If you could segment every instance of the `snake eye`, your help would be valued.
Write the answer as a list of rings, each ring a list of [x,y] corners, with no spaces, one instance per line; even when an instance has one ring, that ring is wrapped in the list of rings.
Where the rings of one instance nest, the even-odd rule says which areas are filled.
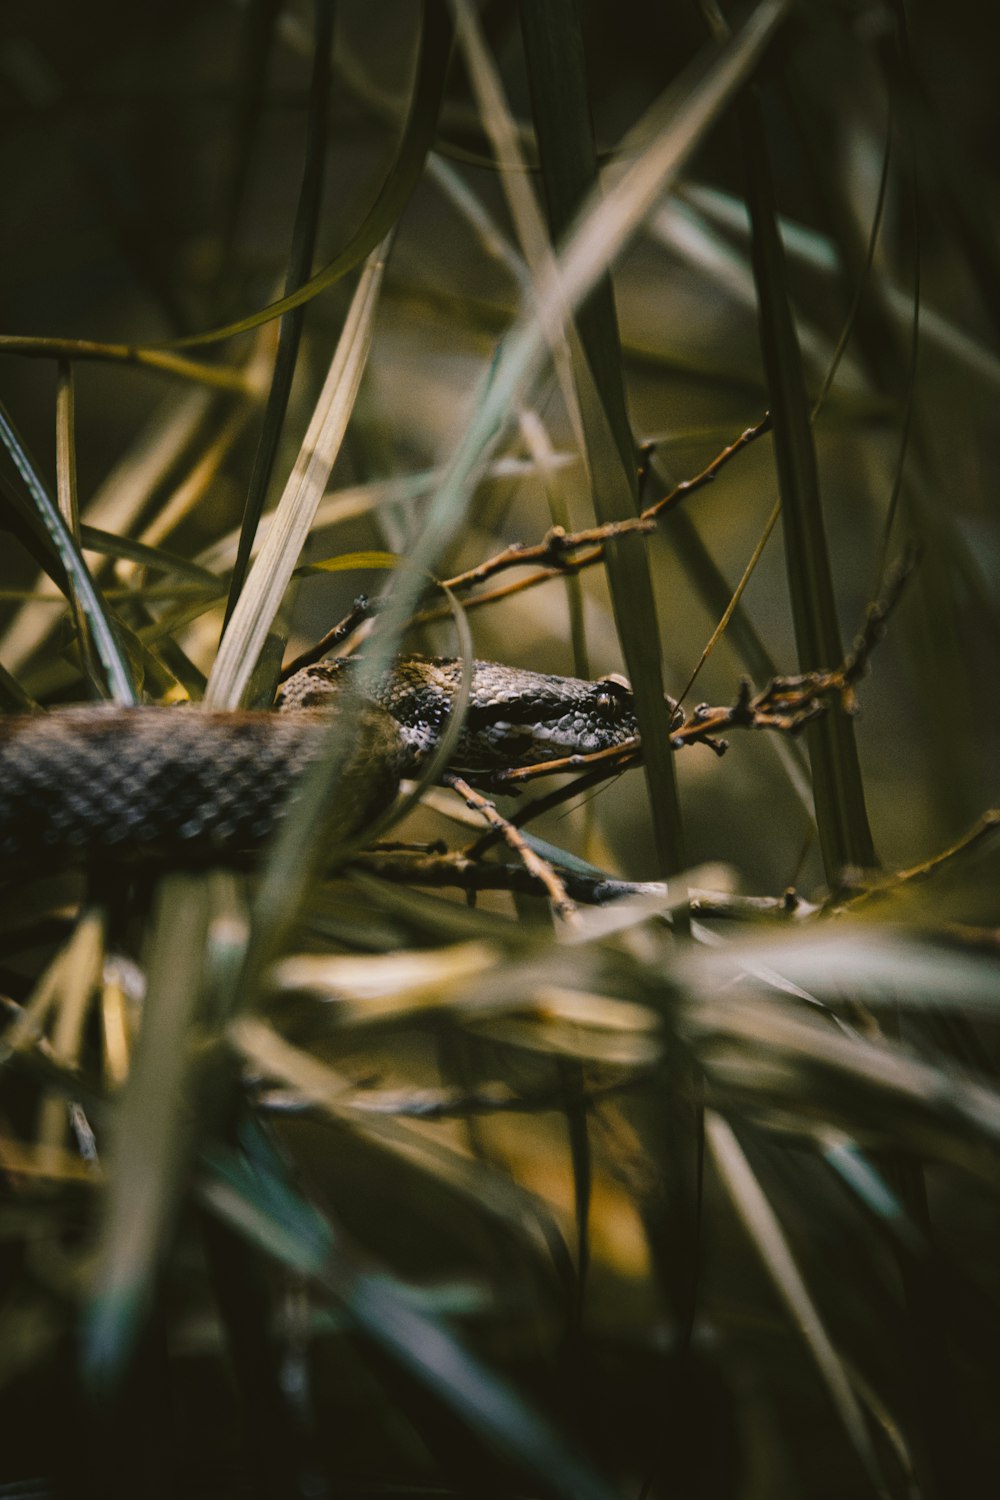
[[[594,702],[595,713],[607,723],[618,724],[631,713],[631,699],[612,688],[610,691],[602,689],[598,694]]]
[[[595,701],[595,709],[603,717],[611,721],[618,721],[625,711],[631,698],[631,688],[627,680],[619,674],[610,674],[597,680],[596,685],[599,691]]]

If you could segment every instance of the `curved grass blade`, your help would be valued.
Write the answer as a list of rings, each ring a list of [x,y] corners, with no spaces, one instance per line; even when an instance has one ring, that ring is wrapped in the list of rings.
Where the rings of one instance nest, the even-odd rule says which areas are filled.
[[[76,456],[76,404],[73,366],[69,361],[60,360],[57,372],[56,407],[56,468],[57,502],[61,513],[77,546],[81,545]],[[94,656],[87,620],[72,579],[68,578],[71,609],[77,635],[77,644],[89,681],[99,681],[99,668]],[[131,643],[125,640],[119,626],[123,649],[129,656]]]
[[[116,461],[94,493],[85,510],[91,523],[117,535],[129,529],[144,503],[164,479],[183,451],[189,446],[211,408],[214,398],[203,389],[175,392],[157,404],[150,419],[137,429],[123,455]],[[51,611],[27,605],[18,611],[5,628],[0,643],[0,653],[11,668],[17,670],[43,645],[54,627]]]
[[[216,590],[222,587],[217,574],[193,561],[167,549],[151,546],[127,537],[123,537],[98,527],[83,523],[80,528],[80,543],[83,550],[96,552],[103,556],[131,562],[142,568],[159,573],[170,573]]]
[[[297,290],[249,316],[218,328],[139,350],[141,354],[171,351],[219,342],[262,325],[306,304],[360,264],[392,232],[423,172],[426,156],[434,141],[452,41],[452,28],[445,0],[424,0],[421,36],[414,91],[398,154],[366,219],[342,251],[332,261]]]
[[[71,585],[88,626],[96,655],[101,665],[104,681],[95,685],[105,689],[115,701],[124,704],[137,704],[138,692],[126,659],[117,639],[110,617],[71,532],[58,507],[49,495],[37,469],[25,448],[4,406],[0,402],[0,436],[28,492],[39,522],[47,534]]]
[[[852,922],[769,938],[763,937],[728,944],[711,954],[700,953],[695,961],[705,966],[704,972],[729,977],[746,963],[758,974],[767,971],[781,976],[792,985],[834,1005],[847,993],[877,1013],[893,1007],[918,1014],[923,1010],[962,1011],[988,1019],[1000,1017],[1000,967],[994,954],[964,950],[907,933],[905,929],[888,929]]]
[[[74,361],[83,360],[126,364],[148,369],[206,387],[210,390],[246,395],[248,387],[247,377],[243,369],[230,366],[200,362],[153,347],[145,348],[127,344],[49,336],[0,334],[0,352],[34,358]]]

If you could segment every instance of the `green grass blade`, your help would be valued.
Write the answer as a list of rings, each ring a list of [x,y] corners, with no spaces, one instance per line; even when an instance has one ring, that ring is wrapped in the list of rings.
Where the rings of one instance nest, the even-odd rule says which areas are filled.
[[[706,1115],[706,1136],[719,1176],[793,1322],[812,1354],[846,1431],[878,1495],[887,1495],[876,1454],[866,1427],[864,1417],[841,1360],[828,1335],[818,1311],[797,1266],[780,1223],[727,1120],[711,1109]]]
[[[214,589],[221,588],[220,580],[215,573],[168,549],[150,546],[127,537],[123,537],[98,527],[84,523],[80,529],[81,546],[84,550],[96,552],[103,556],[133,562],[142,568],[161,573],[170,573]]]
[[[177,350],[219,342],[262,325],[301,307],[346,275],[363,261],[396,225],[423,172],[427,154],[434,142],[452,39],[452,29],[445,0],[424,0],[420,47],[413,98],[396,159],[362,225],[340,253],[296,291],[242,319],[205,332],[151,347],[148,352]]]
[[[843,654],[821,505],[818,473],[800,354],[787,287],[784,254],[776,220],[766,139],[759,100],[752,94],[739,113],[746,154],[753,230],[753,262],[759,300],[762,353],[768,382],[778,480],[784,522],[786,566],[800,668],[806,672],[841,662]],[[851,720],[836,706],[808,730],[816,815],[826,876],[832,888],[838,885],[846,868],[868,868],[876,862]]]
[[[112,621],[71,532],[58,507],[50,496],[37,468],[24,446],[4,406],[0,403],[0,436],[28,492],[39,523],[46,533],[72,587],[91,634],[94,650],[104,673],[103,686],[116,701],[125,704],[138,703],[138,692],[127,661],[116,637]]]
[[[333,34],[333,0],[317,0],[315,7],[314,50],[301,181],[285,283],[286,296],[294,292],[307,280],[312,264],[319,222],[326,148],[327,119],[329,103],[329,60]],[[223,626],[227,625],[245,582],[254,540],[266,499],[291,390],[304,323],[305,307],[297,307],[282,317],[275,363],[250,479]]]
[[[541,1481],[547,1493],[570,1500],[612,1500],[613,1490],[512,1387],[465,1348],[443,1321],[422,1310],[404,1284],[388,1274],[368,1269],[343,1243],[331,1224],[280,1176],[273,1155],[270,1167],[260,1158],[253,1167],[246,1157],[215,1155],[200,1189],[206,1206],[274,1256],[315,1280],[336,1299],[366,1338],[500,1454]]]

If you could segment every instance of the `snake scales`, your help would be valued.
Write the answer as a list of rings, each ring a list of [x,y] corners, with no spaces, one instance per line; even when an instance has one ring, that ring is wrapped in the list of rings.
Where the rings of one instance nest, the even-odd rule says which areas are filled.
[[[282,817],[306,768],[323,751],[331,715],[343,719],[352,740],[340,790],[337,830],[342,837],[358,832],[392,801],[401,777],[415,774],[438,743],[462,681],[461,661],[411,656],[399,661],[374,695],[360,701],[352,689],[356,660],[336,659],[305,668],[288,679],[278,695],[277,711],[206,712],[191,708],[88,706],[0,718],[0,862],[50,865],[81,860],[155,860],[182,863],[246,861],[261,847]],[[472,664],[468,704],[451,765],[469,776],[615,746],[637,735],[630,688],[616,676],[592,682],[478,661]]]

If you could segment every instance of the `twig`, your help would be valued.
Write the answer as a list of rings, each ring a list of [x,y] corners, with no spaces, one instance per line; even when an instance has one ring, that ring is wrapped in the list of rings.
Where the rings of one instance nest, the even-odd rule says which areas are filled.
[[[607,542],[629,534],[654,532],[658,518],[700,489],[713,482],[722,468],[735,456],[771,428],[769,412],[715,456],[700,473],[678,484],[666,495],[643,510],[638,516],[568,533],[560,526],[552,527],[537,544],[517,542],[474,567],[445,580],[439,587],[463,597],[481,584],[505,570],[536,565],[537,571],[518,581],[465,601],[467,609],[527,589],[550,579],[574,573],[603,561]],[[280,680],[284,681],[295,671],[318,660],[347,638],[363,621],[378,611],[379,604],[357,600],[351,613],[317,644],[283,669]],[[414,623],[428,623],[451,613],[448,605],[432,605],[418,615]]]
[[[471,892],[494,890],[540,895],[547,889],[522,863],[486,863],[466,851],[436,851],[381,848],[353,855],[351,866],[390,882],[438,888],[451,888]],[[753,921],[763,918],[784,919],[813,915],[818,909],[790,888],[777,897],[739,895],[727,892],[697,891],[690,893],[690,911],[704,920]],[[603,875],[589,875],[560,866],[557,875],[574,901],[598,907],[632,897],[657,897],[667,901],[672,893],[667,882],[636,882]],[[668,922],[671,916],[665,907],[663,915]]]
[[[342,1107],[363,1114],[434,1120],[503,1113],[540,1113],[565,1106],[565,1089],[549,1086],[517,1093],[503,1082],[484,1083],[476,1088],[358,1089],[354,1095],[340,1101]],[[326,1113],[311,1100],[293,1090],[264,1087],[255,1094],[254,1105],[266,1113],[324,1118]],[[655,1070],[644,1067],[603,1083],[588,1085],[579,1097],[580,1104],[587,1106],[609,1096],[634,1088],[653,1076]]]
[[[1000,808],[992,808],[985,811],[971,828],[950,846],[916,865],[889,875],[836,903],[838,910],[853,909],[862,903],[892,895],[900,888],[930,877],[967,854],[982,842],[994,836],[1000,828]]]
[[[355,600],[349,613],[317,643],[310,647],[282,669],[279,678],[279,684],[283,683],[296,672],[320,660],[351,636],[359,626],[373,616],[374,610],[367,595],[359,595]]]
[[[521,863],[486,863],[463,851],[436,853],[374,850],[362,852],[352,858],[351,865],[390,881],[439,888],[453,888],[467,891],[502,890],[532,895],[551,894],[549,885]],[[589,876],[560,867],[556,873],[547,865],[572,900],[591,905],[602,905],[630,896],[652,895],[668,897],[668,886],[660,882],[632,882],[605,876]]]
[[[838,699],[847,712],[857,712],[856,684],[866,671],[871,652],[882,637],[889,614],[898,602],[918,555],[911,548],[891,570],[884,593],[868,607],[861,631],[841,665],[835,669],[774,678],[761,692],[753,696],[751,682],[744,679],[735,703],[725,706],[698,705],[671,734],[670,745],[675,750],[697,743],[706,744],[721,756],[728,744],[717,736],[731,729],[770,730],[795,734],[828,708],[830,702]],[[523,784],[543,776],[605,766],[609,773],[637,763],[641,757],[641,743],[636,738],[606,750],[572,756],[494,773],[490,784],[497,789]]]
[[[446,773],[444,780],[462,797],[468,807],[480,813],[489,824],[498,831],[532,876],[544,886],[556,915],[568,924],[574,923],[578,916],[575,905],[567,893],[564,883],[551,866],[532,850],[518,829],[500,814],[494,805],[483,795],[454,773]]]

